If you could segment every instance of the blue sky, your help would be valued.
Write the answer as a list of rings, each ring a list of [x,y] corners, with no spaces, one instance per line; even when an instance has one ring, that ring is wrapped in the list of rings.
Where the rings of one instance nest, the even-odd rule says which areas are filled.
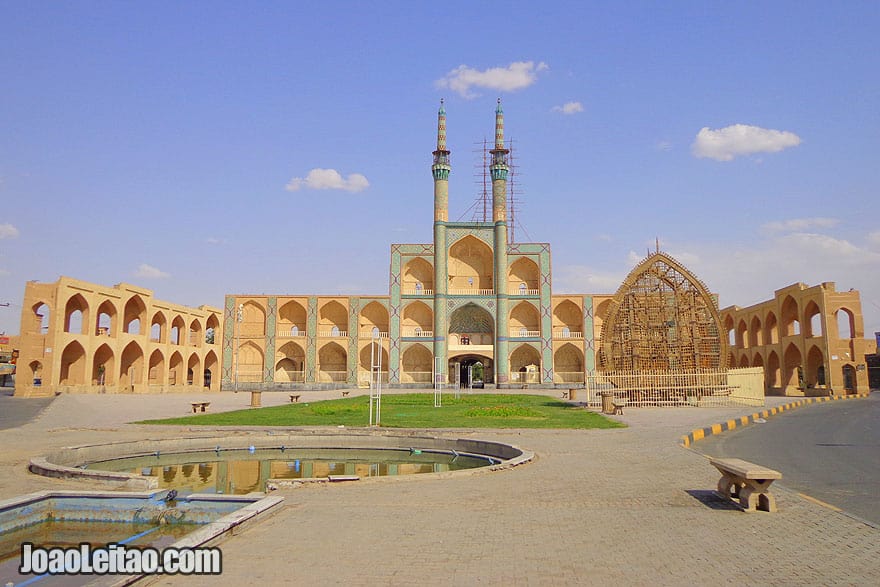
[[[656,239],[720,295],[721,305],[747,306],[794,282],[836,281],[839,290],[860,289],[867,336],[880,329],[880,235],[878,181],[880,142],[880,55],[877,46],[879,2],[478,2],[165,3],[97,2],[0,2],[0,303],[0,332],[17,333],[25,281],[55,281],[61,274],[106,285],[125,281],[152,289],[157,298],[189,305],[221,305],[227,293],[326,294],[387,294],[390,243],[432,240],[432,158],[439,98],[446,98],[452,166],[449,218],[466,220],[479,190],[474,178],[477,142],[492,138],[495,100],[503,97],[507,137],[513,138],[520,196],[518,239],[552,243],[555,292],[612,293]]]

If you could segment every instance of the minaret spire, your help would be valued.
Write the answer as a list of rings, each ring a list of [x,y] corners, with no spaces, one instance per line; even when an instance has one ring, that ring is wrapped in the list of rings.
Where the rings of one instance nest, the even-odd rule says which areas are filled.
[[[501,104],[501,98],[498,98],[495,114],[495,147],[491,152],[492,160],[490,170],[493,186],[493,222],[506,222],[507,218],[506,203],[507,188],[506,183],[509,169],[508,162],[508,156],[509,150],[504,147],[504,127],[503,112]]]
[[[504,126],[502,105],[499,97],[495,113],[495,143],[491,155],[490,173],[492,180],[493,208],[493,243],[494,287],[496,296],[495,353],[496,385],[500,388],[509,387],[509,358],[508,351],[509,319],[508,310],[509,304],[507,287],[508,283],[508,251],[507,212],[506,199],[507,195],[508,157],[509,150],[504,146]]]
[[[433,154],[432,174],[434,179],[434,221],[448,221],[448,179],[451,168],[449,160],[450,153],[446,145],[446,113],[443,99],[441,99],[438,115],[437,140],[437,146]]]

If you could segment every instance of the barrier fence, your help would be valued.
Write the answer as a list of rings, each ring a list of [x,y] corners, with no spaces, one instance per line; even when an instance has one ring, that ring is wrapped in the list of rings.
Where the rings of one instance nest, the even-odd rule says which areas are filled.
[[[651,371],[633,371],[587,372],[585,379],[585,387],[588,406],[601,408],[603,394],[610,394],[616,400],[624,400],[627,405],[636,407],[655,406],[683,406],[706,407],[733,406],[764,406],[764,376],[762,367],[725,370]]]

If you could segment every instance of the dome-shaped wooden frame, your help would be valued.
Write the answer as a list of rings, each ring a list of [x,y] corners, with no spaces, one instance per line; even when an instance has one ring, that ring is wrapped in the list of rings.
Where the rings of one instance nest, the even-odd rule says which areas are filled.
[[[604,371],[688,371],[698,369],[726,369],[728,360],[727,341],[721,336],[722,328],[716,301],[703,283],[682,265],[666,254],[659,252],[648,257],[632,270],[614,296],[603,324],[599,354],[599,368]]]

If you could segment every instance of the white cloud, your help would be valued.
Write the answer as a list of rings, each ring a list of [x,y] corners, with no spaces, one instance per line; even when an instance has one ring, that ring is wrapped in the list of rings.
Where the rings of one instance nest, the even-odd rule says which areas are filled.
[[[369,183],[367,179],[364,175],[357,173],[350,174],[347,178],[343,178],[341,174],[334,169],[329,169],[315,168],[310,171],[305,178],[293,177],[285,187],[286,191],[298,191],[301,189],[331,189],[342,190],[352,192],[359,192],[364,190],[369,187]]]
[[[11,238],[17,238],[20,233],[18,229],[10,223],[0,224],[0,239]]]
[[[829,228],[837,225],[840,221],[839,219],[827,217],[814,217],[812,218],[801,218],[770,222],[762,225],[762,229],[772,232],[801,232],[815,228]]]
[[[160,279],[169,278],[170,274],[166,273],[155,267],[147,264],[141,264],[135,273],[135,277],[150,279]]]
[[[554,292],[563,293],[614,293],[620,286],[627,274],[609,273],[604,273],[593,268],[580,265],[565,265],[554,268],[553,281]]]
[[[0,277],[3,277],[11,275],[11,274],[9,271],[4,269],[0,269]]]
[[[876,231],[869,234],[866,239],[869,245],[876,246],[880,246],[880,231]]]
[[[227,240],[223,238],[213,237],[207,237],[204,241],[208,244],[215,245],[224,244],[228,241]]]
[[[560,106],[554,106],[551,110],[554,112],[558,112],[567,115],[583,112],[584,109],[582,103],[574,100],[573,102],[568,102]]]
[[[503,91],[515,91],[523,89],[536,82],[538,73],[549,68],[545,62],[523,61],[512,63],[506,67],[494,67],[481,71],[465,65],[460,65],[435,82],[437,88],[448,88],[466,98],[473,98],[479,94],[471,92],[472,87]]]
[[[798,146],[801,140],[799,136],[789,131],[782,131],[741,124],[737,124],[715,130],[704,127],[699,131],[692,146],[692,152],[697,157],[711,158],[720,161],[730,161],[737,156],[765,152],[777,152],[789,147]]]
[[[662,140],[657,142],[655,146],[657,150],[665,152],[671,151],[674,145],[669,141],[664,141]]]

